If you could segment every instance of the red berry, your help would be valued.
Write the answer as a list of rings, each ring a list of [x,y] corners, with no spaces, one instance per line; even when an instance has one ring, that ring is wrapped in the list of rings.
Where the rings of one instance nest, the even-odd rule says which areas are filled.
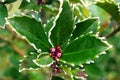
[[[50,54],[52,58],[53,58],[56,62],[59,57],[61,57],[62,53],[62,52],[60,48],[60,46],[55,47],[57,48],[50,48]]]

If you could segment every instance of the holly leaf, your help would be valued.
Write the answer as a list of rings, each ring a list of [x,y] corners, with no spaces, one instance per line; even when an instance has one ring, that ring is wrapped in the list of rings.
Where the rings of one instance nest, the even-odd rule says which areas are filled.
[[[55,18],[51,18],[47,23],[48,24],[46,24],[44,29],[47,35],[49,34],[50,30],[53,26]]]
[[[68,44],[66,48],[64,50],[61,58],[59,59],[65,61],[69,63],[76,64],[74,65],[79,65],[93,59],[98,55],[101,55],[99,54],[109,49],[111,47],[101,39],[95,36],[88,34],[89,35],[82,36],[72,42]]]
[[[56,23],[52,31],[51,32],[50,39],[51,37],[51,42],[52,42],[54,46],[61,45],[62,45],[68,40],[73,29],[73,25],[74,23],[72,11],[70,6],[68,2],[66,1],[64,1],[62,7],[62,12],[60,7],[61,14],[60,12],[58,19],[57,18]]]
[[[29,0],[29,2],[26,0],[22,0],[21,4],[19,8],[20,9],[25,10],[23,9],[28,10],[38,10],[42,7],[41,6],[36,4],[35,2],[37,1],[33,0]]]
[[[30,52],[33,54],[28,55],[22,60],[20,62],[20,69],[19,70],[20,72],[26,70],[35,69],[40,68],[40,67],[36,65],[33,61],[35,59],[36,59],[38,54],[36,53]]]
[[[25,16],[20,16],[22,17],[17,16],[16,17],[10,18],[8,20],[9,24],[10,22],[11,27],[15,29],[20,35],[21,33],[21,36],[24,36],[28,41],[28,43],[29,41],[31,45],[37,50],[41,49],[43,52],[46,51],[44,52],[48,51],[48,53],[51,46],[49,42],[48,43],[48,39],[46,35],[45,34],[43,27],[40,22],[33,18]]]
[[[5,18],[8,17],[8,12],[6,6],[4,4],[0,4],[0,26],[4,26],[6,22]]]
[[[77,23],[76,26],[76,27],[73,32],[72,34],[73,34],[71,38],[71,40],[72,40],[80,36],[81,35],[85,35],[87,33],[92,31],[95,35],[96,34],[98,27],[98,18],[91,18],[87,19]]]
[[[51,58],[49,54],[48,56],[49,53],[46,54],[42,53],[40,54],[39,54],[37,58],[33,60],[35,64],[41,67],[49,67],[50,65],[53,61],[52,56]]]
[[[98,6],[102,8],[110,14],[116,21],[120,21],[120,15],[118,14],[120,14],[118,6],[114,1],[115,0],[101,0],[103,1],[99,1],[95,4]]]

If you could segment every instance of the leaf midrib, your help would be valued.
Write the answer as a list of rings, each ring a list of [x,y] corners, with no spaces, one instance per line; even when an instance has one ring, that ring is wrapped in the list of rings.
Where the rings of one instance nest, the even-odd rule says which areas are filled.
[[[78,52],[67,52],[64,54],[63,52],[63,55],[68,55],[79,54],[81,52],[92,50],[95,50],[97,48],[92,48],[88,49],[82,50]]]

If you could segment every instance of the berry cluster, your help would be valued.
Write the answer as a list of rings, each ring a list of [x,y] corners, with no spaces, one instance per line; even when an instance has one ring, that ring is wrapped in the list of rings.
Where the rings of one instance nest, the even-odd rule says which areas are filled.
[[[60,46],[55,47],[57,48],[52,48],[50,49],[50,53],[51,57],[55,60],[54,61],[51,65],[52,70],[53,74],[57,74],[62,72],[62,69],[58,66],[59,62],[58,64],[58,57],[59,59],[62,55],[62,52]]]
[[[57,66],[56,62],[53,62],[53,64],[51,64],[51,66],[53,74],[57,74],[62,72],[62,69]]]
[[[50,54],[52,58],[56,61],[57,61],[57,59],[61,57],[62,53],[60,46],[55,47],[57,48],[51,48],[50,50]]]

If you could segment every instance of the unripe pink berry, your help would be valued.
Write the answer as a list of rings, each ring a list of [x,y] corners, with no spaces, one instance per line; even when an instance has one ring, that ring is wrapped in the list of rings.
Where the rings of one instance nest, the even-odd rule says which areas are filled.
[[[56,49],[55,48],[51,48],[50,51],[52,53],[56,52]]]
[[[58,52],[57,55],[58,58],[61,57],[62,53],[60,52]]]

